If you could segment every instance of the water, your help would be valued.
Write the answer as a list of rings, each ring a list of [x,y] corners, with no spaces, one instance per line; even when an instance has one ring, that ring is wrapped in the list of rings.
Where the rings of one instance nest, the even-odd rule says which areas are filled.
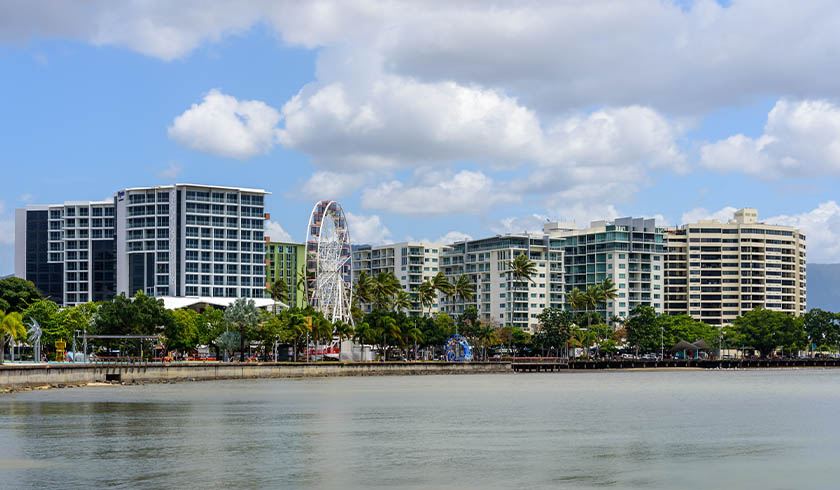
[[[720,488],[840,488],[840,370],[776,370],[772,371],[593,372],[504,375],[382,377],[228,381],[136,386],[108,386],[20,393],[0,397],[0,488],[204,487],[281,488]]]

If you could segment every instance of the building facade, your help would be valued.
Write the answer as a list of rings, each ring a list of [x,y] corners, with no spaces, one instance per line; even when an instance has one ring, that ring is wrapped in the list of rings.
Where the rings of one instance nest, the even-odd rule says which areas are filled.
[[[737,211],[731,221],[725,223],[715,220],[707,220],[668,229],[666,236],[666,311],[670,314],[686,314],[712,325],[726,325],[742,314],[757,307],[799,315],[806,312],[806,236],[798,230],[790,227],[759,223],[757,210],[746,208]]]
[[[264,190],[176,184],[175,185],[126,189],[116,192],[112,200],[31,206],[16,211],[15,275],[32,281],[44,294],[60,304],[67,306],[110,299],[116,294],[132,295],[139,290],[154,296],[263,297],[266,277]]]
[[[470,278],[475,287],[475,296],[470,300],[442,298],[442,310],[451,315],[459,315],[469,306],[475,307],[482,321],[502,326],[512,326],[534,333],[539,323],[537,316],[547,307],[563,308],[564,299],[563,256],[563,240],[545,235],[515,234],[453,243],[441,253],[441,268],[451,282],[463,274]],[[508,264],[519,254],[525,254],[535,263],[537,271],[532,278],[532,282],[518,281],[512,276]]]
[[[665,258],[665,230],[656,226],[655,219],[626,217],[608,221],[593,221],[588,229],[574,229],[574,225],[566,223],[549,223],[544,226],[544,232],[555,238],[563,238],[565,290],[567,295],[575,288],[584,291],[610,277],[615,284],[618,298],[596,308],[607,322],[612,318],[628,318],[631,310],[637,306],[652,306],[657,313],[664,313],[665,309]]]
[[[354,246],[352,263],[354,283],[362,271],[366,272],[371,276],[375,276],[380,273],[387,272],[393,273],[398,280],[402,289],[408,292],[411,298],[412,306],[406,313],[413,314],[429,313],[429,309],[420,304],[417,289],[425,280],[434,277],[440,270],[441,245],[424,242],[403,242],[392,244],[371,246],[367,245]],[[431,306],[431,313],[440,311],[440,305],[439,300]],[[370,312],[371,304],[359,304],[363,311]]]
[[[302,244],[279,242],[268,242],[266,281],[266,287],[278,280],[282,281],[286,284],[289,296],[288,301],[289,306],[295,306],[301,308],[305,307],[307,303],[306,292],[306,285],[303,279],[306,267],[306,245]]]
[[[15,276],[32,281],[44,295],[59,304],[70,306],[92,301],[103,301],[113,297],[116,287],[116,257],[114,205],[113,201],[88,201],[49,205],[32,205],[16,210],[15,227]]]
[[[153,296],[264,297],[266,268],[264,228],[264,199],[267,192],[260,189],[177,184],[165,186],[133,188],[118,191],[115,196],[116,217],[117,283],[116,292],[130,295],[139,290]]]

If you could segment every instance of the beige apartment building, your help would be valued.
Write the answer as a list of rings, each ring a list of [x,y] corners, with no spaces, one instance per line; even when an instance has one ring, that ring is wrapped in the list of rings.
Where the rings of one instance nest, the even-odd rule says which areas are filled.
[[[737,211],[727,224],[716,220],[702,220],[696,223],[666,229],[665,294],[665,309],[667,314],[688,314],[711,325],[726,325],[742,314],[756,307],[785,312],[799,316],[806,312],[806,237],[802,232],[791,227],[759,223],[757,210],[746,208]]]

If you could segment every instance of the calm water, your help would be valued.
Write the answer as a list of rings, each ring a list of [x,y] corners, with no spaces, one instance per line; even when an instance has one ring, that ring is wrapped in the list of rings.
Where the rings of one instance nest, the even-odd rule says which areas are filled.
[[[720,488],[840,488],[840,369],[724,372],[609,372],[466,376],[375,377],[295,380],[255,380],[136,386],[114,386],[32,392],[0,397],[0,488],[128,487],[133,488],[189,487],[360,488]]]

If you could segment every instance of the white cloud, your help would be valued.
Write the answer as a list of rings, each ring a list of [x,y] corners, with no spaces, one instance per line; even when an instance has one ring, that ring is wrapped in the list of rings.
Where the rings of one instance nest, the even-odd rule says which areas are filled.
[[[319,199],[332,199],[342,197],[351,194],[363,186],[370,177],[370,175],[363,173],[345,173],[326,171],[319,171],[312,174],[301,186],[299,194],[308,197],[315,197]]]
[[[355,244],[379,244],[388,242],[391,238],[391,233],[389,229],[383,225],[378,215],[363,215],[346,212],[346,216],[352,242]]]
[[[385,182],[376,187],[364,190],[362,196],[362,205],[365,209],[380,210],[409,215],[423,215],[427,216],[461,214],[479,214],[500,203],[511,202],[517,199],[494,184],[494,180],[480,171],[463,170],[454,174],[450,172],[416,172],[414,180],[407,185],[399,181]]]
[[[807,262],[812,263],[840,263],[840,207],[834,200],[821,203],[813,210],[799,214],[791,215],[780,215],[767,219],[766,223],[797,227],[805,233],[807,240]]]
[[[436,243],[446,245],[451,244],[455,242],[467,240],[472,240],[472,236],[468,234],[458,231],[453,230],[440,237],[432,243]]]
[[[293,242],[290,234],[284,230],[282,226],[278,222],[274,221],[269,221],[265,221],[264,229],[265,235],[269,237],[271,241],[280,242]]]
[[[716,211],[709,211],[704,208],[694,208],[682,214],[680,221],[681,224],[697,223],[701,220],[716,220],[725,223],[734,218],[734,214],[737,210],[737,208],[730,206],[726,206]]]
[[[181,174],[182,168],[178,163],[173,161],[164,169],[163,169],[156,173],[158,177],[168,179],[175,179]]]
[[[765,178],[792,176],[840,175],[840,107],[824,100],[809,100],[793,101],[781,98],[770,112],[762,135],[755,139],[738,134],[717,142],[705,144],[701,147],[701,162],[707,167],[722,172],[741,172]]]
[[[467,0],[440,2],[352,2],[328,0],[318,2],[191,0],[175,2],[112,2],[105,0],[57,3],[47,0],[32,0],[0,6],[0,39],[15,43],[34,37],[77,39],[98,45],[117,45],[165,60],[183,57],[203,44],[241,33],[261,22],[273,27],[287,43],[319,49],[319,72],[325,76],[350,66],[371,62],[386,67],[391,73],[423,82],[451,80],[462,85],[477,84],[520,96],[527,105],[554,112],[603,104],[619,106],[644,102],[666,111],[701,110],[752,100],[754,94],[778,93],[836,95],[839,89],[834,81],[840,55],[834,48],[839,13],[833,0],[793,1],[742,0],[723,6],[713,0],[678,2],[656,0],[585,2],[523,2],[500,4]]]
[[[474,86],[462,86],[451,82],[419,83],[409,79],[372,73],[370,83],[360,87],[339,82],[322,85],[315,83],[306,87],[283,106],[284,127],[280,132],[280,141],[285,147],[309,153],[318,165],[335,168],[402,168],[433,163],[445,163],[465,159],[502,163],[511,163],[533,158],[536,140],[541,137],[539,122],[533,112],[499,92]]]
[[[168,130],[169,137],[184,146],[195,150],[226,157],[244,159],[269,152],[276,143],[277,128],[280,118],[280,112],[260,101],[241,101],[232,96],[223,94],[214,88],[204,98],[200,104],[193,104],[190,109],[175,118]]]

